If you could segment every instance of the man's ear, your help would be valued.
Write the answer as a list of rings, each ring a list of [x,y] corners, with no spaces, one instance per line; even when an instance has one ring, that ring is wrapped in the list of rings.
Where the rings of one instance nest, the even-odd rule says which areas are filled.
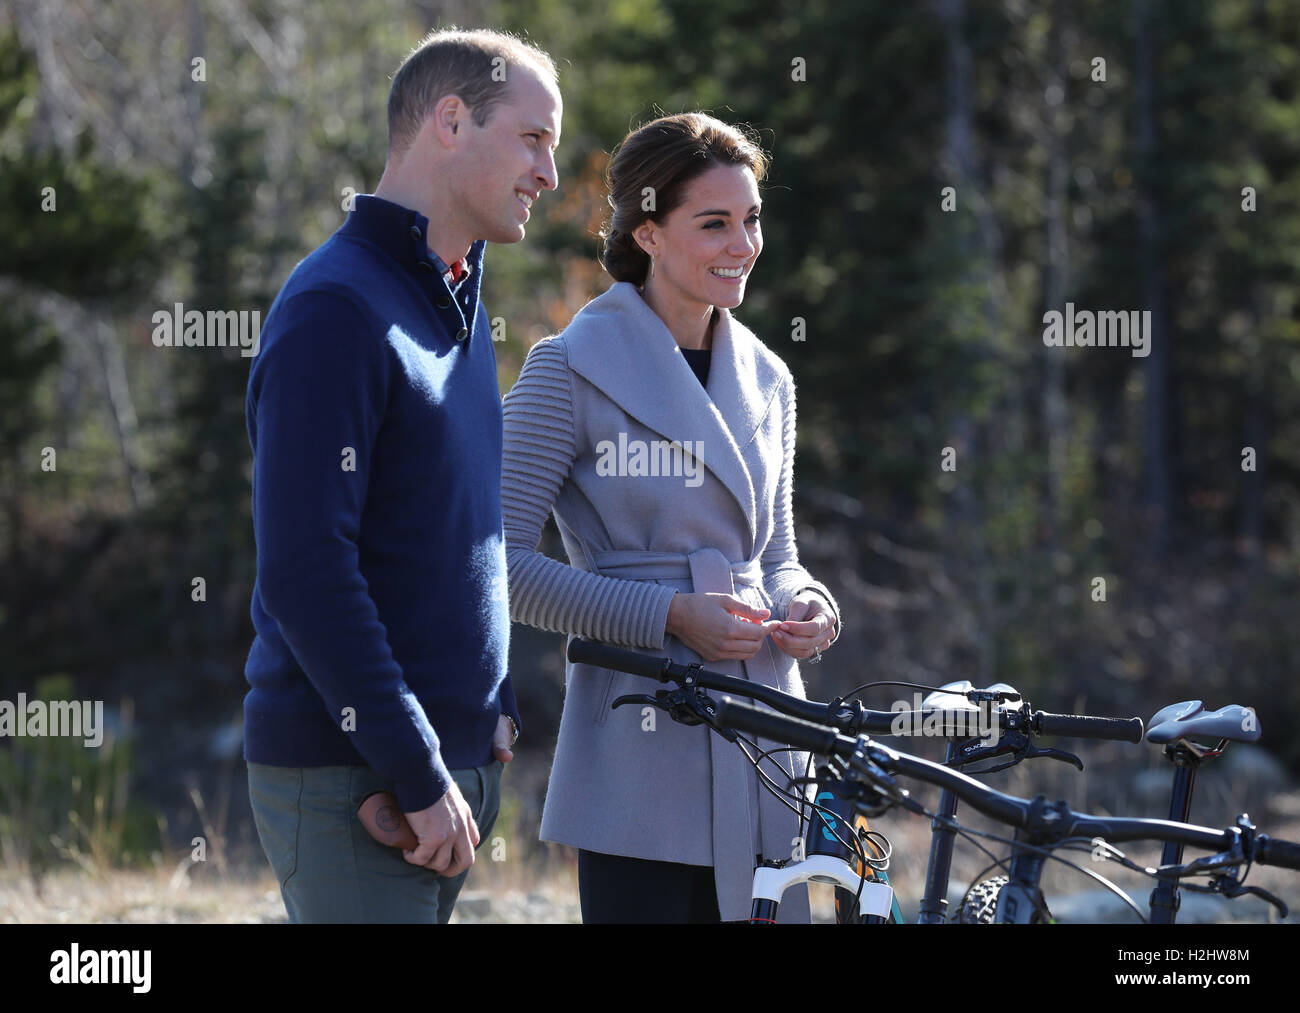
[[[442,97],[436,104],[430,117],[435,134],[441,144],[446,147],[454,147],[458,140],[458,128],[468,113],[467,107],[456,94],[449,94]]]

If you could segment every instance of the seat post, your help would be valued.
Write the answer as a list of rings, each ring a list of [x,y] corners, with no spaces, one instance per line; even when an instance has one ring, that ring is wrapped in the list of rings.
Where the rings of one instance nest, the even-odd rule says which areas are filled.
[[[1195,748],[1183,738],[1166,745],[1164,751],[1175,766],[1168,819],[1175,822],[1186,823],[1190,814],[1196,771],[1203,759],[1216,755],[1222,748],[1207,753]],[[1181,902],[1177,879],[1161,879],[1149,898],[1150,920],[1152,924],[1174,924]],[[1181,865],[1184,845],[1174,842],[1166,842],[1162,847],[1161,866]]]

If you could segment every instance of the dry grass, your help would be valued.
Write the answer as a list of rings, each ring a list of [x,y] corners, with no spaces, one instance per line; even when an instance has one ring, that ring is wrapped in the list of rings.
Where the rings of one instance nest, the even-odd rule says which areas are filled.
[[[36,876],[19,861],[0,867],[0,923],[266,923],[286,920],[277,884],[259,855],[235,856],[226,851],[225,821],[205,821],[212,861],[192,864],[187,850],[165,858],[157,855],[151,868],[124,870],[78,853],[76,862]],[[574,851],[537,844],[537,827],[546,772],[543,764],[528,764],[512,770],[505,783],[501,818],[480,852],[454,916],[455,922],[547,923],[580,921]],[[1164,816],[1168,788],[1149,797],[1135,795],[1130,768],[1108,769],[1102,748],[1091,757],[1089,774],[1079,774],[1062,764],[1039,761],[987,779],[991,787],[1027,798],[1041,791],[1051,798],[1067,797],[1075,808],[1095,813]],[[1248,808],[1262,829],[1278,837],[1300,841],[1300,793],[1272,791],[1263,796],[1242,782],[1198,783],[1198,804],[1191,821],[1217,827],[1228,825],[1239,808]],[[930,843],[929,821],[896,810],[871,824],[889,837],[894,849],[890,875],[908,922],[913,920],[923,886]],[[1049,863],[1042,883],[1050,905],[1067,919],[1128,920],[1128,913],[1114,907],[1093,881],[1057,863]],[[1182,921],[1270,921],[1269,908],[1252,899],[1198,905],[1195,897],[1184,905]],[[1086,853],[1065,856],[1118,882],[1143,909],[1153,882],[1112,863],[1092,863]],[[1256,868],[1248,882],[1272,890],[1300,913],[1300,875],[1287,870]],[[958,842],[951,877],[954,899],[990,861],[968,842]],[[830,887],[813,884],[814,920],[830,921],[833,901]],[[1145,865],[1158,862],[1157,846],[1126,847],[1128,856]],[[963,811],[961,825],[1005,834],[1006,830]],[[935,807],[938,793],[916,792],[926,806]],[[1153,757],[1150,769],[1162,772],[1159,757]],[[1007,848],[988,844],[1002,858]],[[201,798],[194,799],[198,812],[205,813]],[[1116,746],[1116,758],[1132,759]]]
[[[211,923],[238,924],[285,922],[286,917],[278,886],[269,870],[252,869],[222,874],[207,870],[197,875],[176,875],[165,869],[109,870],[93,874],[81,869],[70,868],[38,878],[11,868],[0,875],[0,923],[187,924]],[[522,883],[519,874],[506,868],[509,863],[493,863],[481,854],[457,905],[454,922],[579,922],[576,879],[560,874],[545,882]]]

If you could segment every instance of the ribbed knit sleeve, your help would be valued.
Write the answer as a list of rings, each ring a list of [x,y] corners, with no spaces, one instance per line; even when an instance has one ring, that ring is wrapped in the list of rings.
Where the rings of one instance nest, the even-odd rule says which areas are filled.
[[[633,581],[598,576],[554,560],[537,551],[543,526],[572,467],[576,449],[571,373],[561,341],[546,338],[531,349],[517,382],[504,400],[504,435],[502,503],[512,620],[549,631],[567,633],[621,646],[660,649],[663,645],[667,615],[675,589],[647,581]]]
[[[825,586],[814,579],[799,562],[795,539],[792,502],[793,468],[796,438],[796,416],[794,386],[790,383],[787,405],[783,419],[783,461],[774,504],[773,533],[761,557],[765,585],[773,601],[775,617],[785,619],[792,599],[801,590],[812,589],[824,597],[829,604],[836,621],[836,640],[842,629],[838,604]]]

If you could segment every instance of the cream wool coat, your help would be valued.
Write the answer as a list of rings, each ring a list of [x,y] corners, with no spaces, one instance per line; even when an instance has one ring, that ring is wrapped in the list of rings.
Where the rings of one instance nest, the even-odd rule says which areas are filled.
[[[824,595],[840,619],[833,597],[797,561],[791,506],[795,424],[794,386],[788,367],[725,309],[717,309],[707,390],[697,380],[670,332],[631,283],[618,283],[585,306],[562,333],[535,345],[504,405],[503,506],[512,619],[532,626],[637,649],[685,663],[703,660],[665,630],[669,602],[676,592],[726,591],[783,619],[793,594],[810,587]],[[609,710],[618,695],[656,692],[660,685],[636,676],[570,663],[560,730],[542,821],[541,839],[613,855],[713,866],[723,920],[747,919],[755,857],[790,858],[800,829],[796,815],[764,791],[738,747],[702,726],[686,727],[655,710],[653,730],[640,705]],[[749,662],[715,662],[706,666],[804,697],[798,665],[768,640]],[[652,476],[633,462],[638,445],[648,454],[668,442],[693,450],[699,461]],[[569,560],[568,566],[537,552],[545,517],[553,510]],[[794,767],[803,776],[806,755],[785,753],[763,767],[783,788]],[[780,921],[808,920],[806,888],[789,890],[780,910]],[[685,462],[678,449],[661,455],[661,462]]]

